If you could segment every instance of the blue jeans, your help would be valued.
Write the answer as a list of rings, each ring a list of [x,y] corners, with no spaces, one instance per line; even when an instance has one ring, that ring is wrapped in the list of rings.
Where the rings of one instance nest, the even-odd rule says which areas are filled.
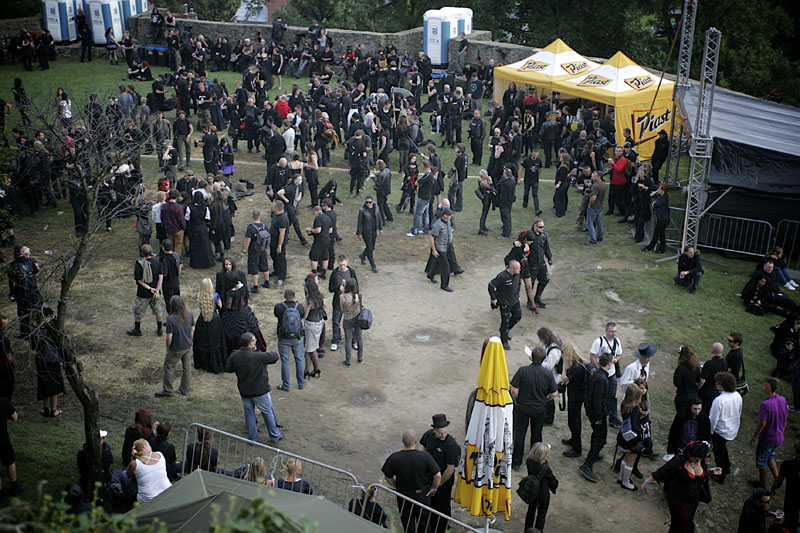
[[[300,59],[299,61],[299,65],[295,73],[296,77],[301,77],[303,72],[310,61],[306,59]]]
[[[264,419],[265,424],[272,441],[276,442],[284,436],[277,427],[277,423],[272,404],[270,393],[268,392],[261,396],[248,398],[243,397],[241,398],[243,406],[245,423],[248,431],[248,439],[252,441],[257,441],[258,437],[258,429],[257,418],[255,412],[256,407],[260,411]]]
[[[281,362],[281,374],[282,386],[288,390],[290,387],[290,355],[294,355],[297,384],[298,382],[298,388],[302,389],[305,385],[304,372],[305,372],[304,363],[303,342],[302,338],[298,339],[278,339],[278,346]]]
[[[410,232],[416,235],[418,232],[417,228],[419,228],[421,223],[424,223],[423,230],[424,234],[428,232],[430,228],[429,213],[429,200],[425,200],[417,198],[415,207],[413,225]]]
[[[700,280],[703,276],[703,272],[698,272],[693,275],[689,274],[683,279],[680,278],[680,273],[677,273],[673,278],[676,283],[683,286],[689,286],[691,290],[696,290]]]
[[[586,222],[589,235],[589,242],[595,243],[603,240],[604,235],[602,215],[602,207],[598,208],[587,207]]]
[[[776,272],[781,283],[785,285],[787,283],[792,279],[789,273],[787,268],[781,268],[775,267],[775,272]]]

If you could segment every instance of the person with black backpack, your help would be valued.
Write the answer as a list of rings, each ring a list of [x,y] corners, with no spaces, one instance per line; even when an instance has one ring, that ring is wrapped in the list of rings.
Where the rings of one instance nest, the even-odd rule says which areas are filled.
[[[285,392],[290,391],[290,356],[294,356],[296,377],[299,391],[305,387],[305,360],[303,340],[303,331],[302,318],[305,313],[304,305],[295,300],[295,293],[293,289],[287,289],[284,293],[285,301],[274,305],[274,316],[278,319],[277,326],[278,348],[281,361],[281,384],[277,388]]]
[[[541,442],[537,442],[532,446],[529,456],[526,461],[528,475],[521,479],[517,493],[528,506],[524,525],[525,531],[533,527],[538,531],[543,532],[550,501],[550,492],[556,493],[558,486],[558,481],[552,471],[548,462],[551,445]]]
[[[261,211],[255,208],[252,212],[252,218],[253,222],[249,224],[245,232],[245,237],[244,246],[241,253],[242,257],[247,253],[247,273],[252,276],[253,282],[249,292],[254,294],[258,292],[258,275],[260,271],[264,278],[263,288],[270,288],[269,275],[269,268],[267,256],[267,251],[270,246],[271,237],[269,229],[266,224],[261,222]]]

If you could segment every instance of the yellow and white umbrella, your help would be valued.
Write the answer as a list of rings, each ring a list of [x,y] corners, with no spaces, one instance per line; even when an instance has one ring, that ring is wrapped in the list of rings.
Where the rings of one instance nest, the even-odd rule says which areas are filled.
[[[506,520],[510,520],[512,486],[511,481],[511,472],[513,441],[513,402],[511,397],[506,359],[501,340],[497,337],[492,337],[487,345],[481,364],[478,380],[478,391],[468,426],[464,447],[458,471],[454,500],[476,517],[480,515],[490,518],[497,514],[503,513]]]

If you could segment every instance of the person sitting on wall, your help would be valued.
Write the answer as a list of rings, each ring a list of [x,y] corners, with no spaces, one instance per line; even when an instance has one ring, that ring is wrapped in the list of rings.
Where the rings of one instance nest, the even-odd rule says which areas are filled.
[[[689,293],[692,294],[696,293],[699,282],[703,274],[702,263],[699,252],[693,246],[687,246],[682,254],[678,257],[678,272],[674,277],[674,281],[676,285],[680,285],[685,287],[689,286]]]

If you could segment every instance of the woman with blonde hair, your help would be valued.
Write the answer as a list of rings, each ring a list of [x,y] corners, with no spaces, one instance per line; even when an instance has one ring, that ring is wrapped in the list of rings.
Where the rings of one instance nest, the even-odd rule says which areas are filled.
[[[221,299],[214,289],[211,278],[204,278],[201,283],[201,288],[198,296],[201,312],[195,324],[195,330],[193,340],[193,350],[194,368],[218,374],[225,372],[227,354],[225,336],[221,319],[218,311],[221,307]]]
[[[261,485],[274,486],[275,484],[274,480],[267,469],[267,465],[264,459],[260,457],[254,457],[249,464],[247,473],[245,477],[246,480]]]
[[[570,342],[562,343],[563,363],[567,379],[567,407],[568,425],[571,434],[569,439],[562,439],[562,443],[569,447],[562,453],[567,457],[580,457],[582,452],[581,425],[581,412],[583,405],[586,385],[590,376],[590,370],[578,353],[574,345]]]
[[[159,452],[153,452],[148,441],[144,439],[139,439],[134,442],[131,455],[132,459],[127,467],[126,472],[129,479],[136,479],[138,487],[137,501],[144,503],[157,496],[171,486],[167,473],[165,457]]]
[[[313,494],[313,491],[309,483],[300,477],[302,470],[302,463],[299,459],[293,458],[289,458],[284,471],[284,478],[277,481],[276,486],[281,489],[307,494]]]
[[[526,531],[534,526],[538,531],[543,531],[550,500],[550,492],[555,494],[558,487],[558,481],[552,471],[548,462],[551,445],[537,441],[532,447],[526,465],[528,476],[535,476],[539,481],[539,493],[530,501],[526,515],[524,528]]]
[[[624,453],[622,459],[618,482],[625,489],[633,491],[639,490],[637,486],[631,483],[630,478],[637,459],[643,447],[641,417],[641,406],[642,392],[638,385],[631,383],[626,387],[625,394],[620,407],[620,411],[623,421],[617,436],[618,450]]]

